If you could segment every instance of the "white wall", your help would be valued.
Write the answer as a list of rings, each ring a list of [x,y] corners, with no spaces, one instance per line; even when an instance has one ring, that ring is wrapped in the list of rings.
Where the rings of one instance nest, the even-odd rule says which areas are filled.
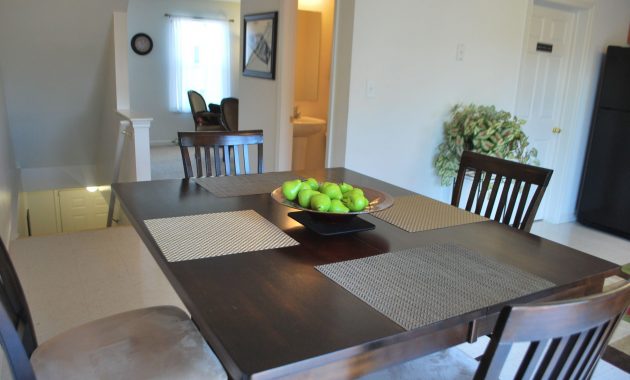
[[[10,238],[16,233],[17,209],[18,173],[16,169],[10,135],[3,88],[2,75],[3,74],[0,70],[0,238],[8,247]]]
[[[166,142],[176,139],[178,131],[194,131],[194,123],[190,113],[177,113],[169,111],[169,48],[168,44],[169,28],[168,18],[163,15],[167,13],[178,15],[193,15],[207,17],[224,17],[236,21],[230,24],[232,54],[230,58],[232,69],[232,96],[239,97],[239,89],[240,15],[240,7],[239,3],[204,0],[130,0],[128,12],[128,23],[129,39],[137,33],[145,33],[152,37],[154,45],[152,52],[144,56],[137,55],[129,47],[129,66],[130,104],[132,109],[153,118],[151,129],[151,142]]]
[[[432,163],[438,146],[442,139],[442,125],[451,106],[459,102],[489,104],[514,112],[522,43],[528,9],[533,0],[504,1],[500,0],[477,0],[464,2],[453,0],[394,1],[383,7],[375,0],[356,1],[353,44],[350,95],[345,166],[385,180],[423,194],[446,201],[450,199],[451,187],[440,187]],[[602,54],[608,44],[625,45],[630,21],[630,0],[596,0],[594,4],[585,68],[582,75],[587,91],[579,98],[570,130],[561,145],[560,167],[556,167],[552,184],[562,192],[548,218],[554,223],[573,220]],[[455,61],[456,45],[465,43],[465,56],[462,62]],[[366,83],[373,80],[376,91],[374,99],[366,97]],[[587,4],[583,1],[566,0],[566,3]]]
[[[349,100],[352,54],[352,49],[354,14],[355,0],[345,0],[336,2],[334,31],[333,58],[331,66],[331,95],[329,101],[334,107],[328,107],[332,111],[328,116],[328,138],[326,151],[327,157],[327,167],[339,167],[345,165],[346,144]]]
[[[117,87],[119,82],[123,88],[126,82],[118,80],[116,69],[116,56],[115,35],[116,35],[114,15],[111,18],[106,48],[106,58],[104,70],[105,79],[103,89],[103,108],[101,118],[101,127],[98,134],[99,138],[99,142],[96,154],[96,171],[94,185],[108,184],[112,182],[114,167],[116,148],[119,132],[119,123],[120,119],[117,114],[118,105],[117,92]],[[123,105],[125,100],[122,99]],[[124,51],[126,56],[126,48]]]
[[[449,109],[458,102],[489,104],[511,111],[514,105],[528,0],[478,0],[474,1],[442,0],[402,0],[388,2],[388,6],[377,0],[362,0],[355,3],[355,13],[346,158],[347,167],[435,198],[446,200],[450,189],[440,187],[432,165],[437,146],[442,140],[442,126]],[[456,49],[458,43],[466,44],[464,61],[455,61]],[[366,97],[366,84],[368,80],[375,84],[375,98]]]
[[[100,128],[103,93],[105,50],[113,11],[126,9],[128,0],[84,0],[80,1],[60,0],[3,0],[0,4],[0,63],[4,77],[8,117],[15,146],[15,155],[20,168],[58,167],[94,164],[98,133]]]
[[[276,54],[276,79],[272,80],[241,76],[242,61],[239,65],[240,82],[239,87],[240,94],[239,111],[239,129],[243,130],[262,129],[264,134],[264,171],[281,170],[289,170],[291,165],[292,131],[289,119],[292,114],[294,73],[293,69],[295,38],[294,33],[297,8],[297,0],[241,0],[241,16],[258,13],[278,11],[278,48]]]

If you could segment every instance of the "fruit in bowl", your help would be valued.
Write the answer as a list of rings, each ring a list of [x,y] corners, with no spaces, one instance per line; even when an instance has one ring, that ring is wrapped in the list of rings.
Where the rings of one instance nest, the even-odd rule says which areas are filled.
[[[318,181],[313,178],[309,178],[306,180],[297,179],[284,182],[281,187],[282,194],[286,200],[299,204],[300,207],[314,211],[341,214],[352,212],[361,212],[365,210],[370,203],[363,190],[353,186],[344,182],[338,184],[331,182],[325,182],[320,185]]]

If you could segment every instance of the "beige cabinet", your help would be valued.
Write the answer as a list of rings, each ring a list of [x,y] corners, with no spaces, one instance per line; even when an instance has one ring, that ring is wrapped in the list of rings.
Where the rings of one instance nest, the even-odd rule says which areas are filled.
[[[28,236],[29,232],[31,236],[47,235],[62,232],[69,232],[102,228],[106,226],[108,207],[106,199],[100,191],[89,192],[84,188],[74,188],[20,193],[20,236]]]

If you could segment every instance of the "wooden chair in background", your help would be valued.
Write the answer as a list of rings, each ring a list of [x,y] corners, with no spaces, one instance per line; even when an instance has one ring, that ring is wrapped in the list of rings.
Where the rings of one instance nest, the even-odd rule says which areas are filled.
[[[190,90],[188,93],[188,97],[196,131],[222,131],[226,130],[221,123],[221,111],[220,106],[214,105],[207,105],[203,96],[194,90]]]
[[[525,231],[530,231],[537,211],[552,175],[552,170],[501,159],[468,151],[464,151],[461,158],[459,170],[455,182],[451,202],[453,206],[459,207],[465,177],[468,172],[474,172],[472,184],[465,207],[466,210]],[[532,186],[536,187],[531,197]]]
[[[239,131],[239,119],[238,115],[239,105],[239,100],[236,98],[224,98],[221,102],[221,123],[227,130],[232,131]]]
[[[185,178],[196,177],[205,177],[229,175],[251,174],[250,163],[249,146],[257,146],[257,173],[262,173],[263,163],[263,130],[253,130],[251,131],[229,132],[179,132],[178,135],[184,168]],[[195,170],[193,167],[188,148],[194,149]]]
[[[0,342],[14,379],[26,380],[87,379],[119,378],[138,379],[150,378],[227,379],[227,375],[221,364],[185,312],[173,306],[159,306],[129,311],[93,321],[64,332],[38,346],[30,313],[22,288],[4,243],[0,239]]]

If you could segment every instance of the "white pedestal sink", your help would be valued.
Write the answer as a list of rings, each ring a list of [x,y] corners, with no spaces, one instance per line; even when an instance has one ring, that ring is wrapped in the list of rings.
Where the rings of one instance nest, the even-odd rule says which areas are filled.
[[[326,120],[307,116],[301,116],[300,118],[292,119],[293,131],[293,153],[292,168],[296,170],[323,168],[325,160],[326,128]]]

